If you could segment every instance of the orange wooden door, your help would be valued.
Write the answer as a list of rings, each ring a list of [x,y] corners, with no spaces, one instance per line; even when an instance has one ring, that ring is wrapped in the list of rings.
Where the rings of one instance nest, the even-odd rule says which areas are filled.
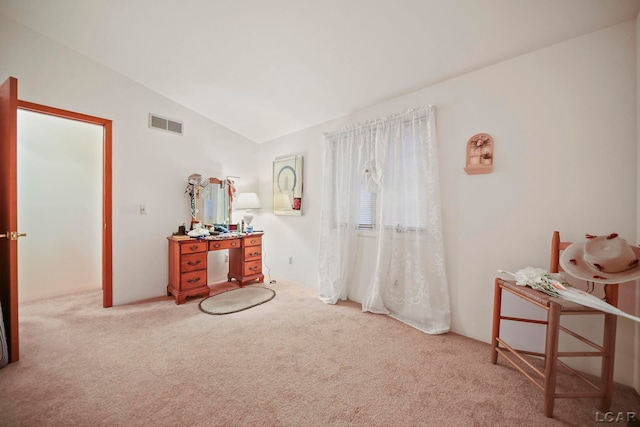
[[[9,362],[16,362],[19,358],[18,303],[18,282],[17,273],[18,269],[17,208],[17,79],[10,77],[0,87],[0,237],[0,291],[0,297],[6,334],[9,356]]]

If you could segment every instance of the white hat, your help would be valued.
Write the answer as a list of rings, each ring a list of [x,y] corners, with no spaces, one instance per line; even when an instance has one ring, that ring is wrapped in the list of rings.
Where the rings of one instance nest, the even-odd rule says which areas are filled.
[[[207,178],[203,178],[201,174],[193,173],[195,174],[191,174],[188,178],[188,184],[191,185],[203,187],[206,187],[209,182]]]
[[[630,245],[615,233],[605,236],[586,235],[586,241],[573,243],[562,252],[560,259],[560,265],[566,273],[576,278],[592,282],[608,284],[621,283],[640,278],[640,247]]]

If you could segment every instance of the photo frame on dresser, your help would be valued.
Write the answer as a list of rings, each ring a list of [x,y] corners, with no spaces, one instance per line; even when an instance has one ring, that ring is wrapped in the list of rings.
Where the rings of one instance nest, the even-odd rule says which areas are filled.
[[[275,215],[302,216],[303,165],[303,155],[292,155],[284,157],[278,158],[273,162],[273,210]]]

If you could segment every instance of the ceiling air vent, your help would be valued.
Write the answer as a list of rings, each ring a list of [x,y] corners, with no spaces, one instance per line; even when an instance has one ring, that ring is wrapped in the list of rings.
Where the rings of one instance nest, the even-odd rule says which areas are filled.
[[[162,130],[181,135],[183,134],[183,124],[180,122],[149,113],[149,126],[150,128]]]

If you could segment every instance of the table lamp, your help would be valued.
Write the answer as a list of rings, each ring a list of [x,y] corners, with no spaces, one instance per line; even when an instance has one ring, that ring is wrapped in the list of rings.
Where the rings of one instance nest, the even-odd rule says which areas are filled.
[[[261,209],[260,201],[257,194],[252,192],[248,193],[242,193],[238,196],[237,200],[234,204],[236,209],[245,209],[245,213],[243,217],[246,225],[249,226],[254,216],[251,212],[251,209]]]

